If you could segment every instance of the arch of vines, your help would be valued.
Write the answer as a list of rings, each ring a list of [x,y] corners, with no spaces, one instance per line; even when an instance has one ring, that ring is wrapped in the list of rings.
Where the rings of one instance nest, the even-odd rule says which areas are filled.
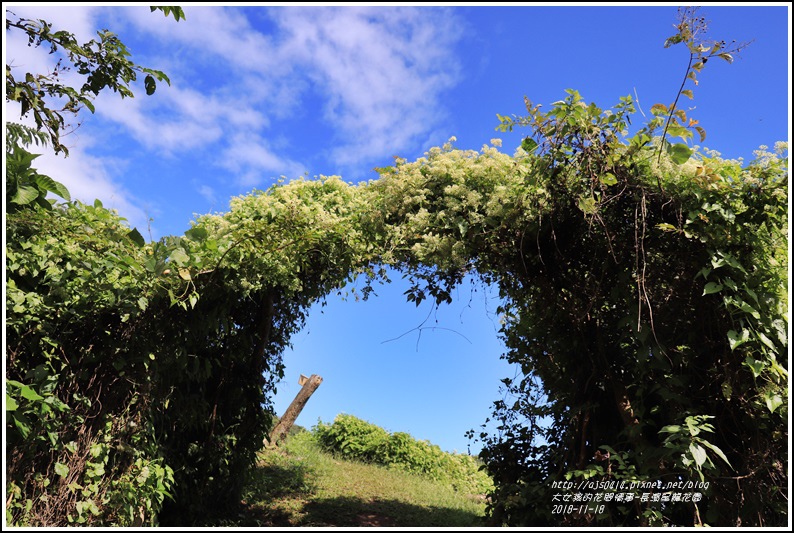
[[[235,509],[272,420],[270,399],[283,372],[282,354],[312,305],[359,277],[367,279],[364,293],[392,267],[408,275],[410,301],[450,302],[453,287],[470,274],[498,287],[505,303],[500,310],[506,359],[522,369],[520,378],[503,380],[506,395],[492,405],[498,433],[481,433],[481,457],[494,482],[486,517],[494,525],[728,525],[785,526],[788,505],[788,168],[785,142],[747,164],[666,140],[706,133],[675,104],[652,106],[653,119],[631,136],[627,132],[634,106],[630,96],[604,111],[572,91],[545,114],[527,100],[527,117],[500,117],[503,129],[528,125],[532,131],[512,156],[499,150],[497,141],[479,151],[457,150],[450,143],[413,162],[398,159],[374,181],[352,185],[335,176],[296,181],[233,199],[228,213],[198,217],[186,233],[149,243],[99,202],[54,204],[45,198],[49,190],[68,198],[65,187],[31,167],[36,156],[7,143],[6,252],[6,520],[12,525],[207,525],[209,512]],[[693,80],[710,56],[733,60],[720,43],[704,44],[695,37],[705,22],[686,11],[667,46],[685,42],[691,54],[686,79]],[[576,486],[602,499],[592,512],[559,513],[554,509]]]
[[[281,354],[311,305],[359,275],[375,281],[388,265],[409,274],[409,300],[449,301],[452,288],[470,273],[498,286],[505,303],[501,312],[508,360],[523,369],[520,379],[503,381],[511,399],[494,403],[494,416],[501,422],[498,434],[483,434],[483,459],[496,484],[488,511],[491,523],[512,525],[783,524],[787,499],[787,160],[765,151],[749,165],[698,152],[681,163],[659,148],[646,129],[627,139],[622,134],[632,106],[629,98],[607,113],[572,92],[544,115],[528,105],[534,134],[511,156],[490,145],[477,152],[441,147],[412,162],[398,159],[375,180],[353,186],[336,177],[296,181],[233,199],[227,214],[200,216],[184,235],[146,244],[100,203],[12,209],[7,221],[8,515],[14,523],[170,523],[236,502],[270,422],[266,407],[283,369]],[[701,501],[634,500],[605,506],[603,513],[554,515],[553,495],[564,493],[555,482],[568,481],[701,482]]]

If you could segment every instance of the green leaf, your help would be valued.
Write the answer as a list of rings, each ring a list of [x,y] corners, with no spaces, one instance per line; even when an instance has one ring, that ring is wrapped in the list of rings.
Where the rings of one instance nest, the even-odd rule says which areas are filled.
[[[42,190],[54,193],[61,197],[67,201],[71,200],[70,194],[67,188],[62,184],[45,175],[36,174],[34,178],[35,183],[40,190]]]
[[[720,448],[707,441],[703,440],[699,442],[710,449],[717,455],[727,464],[732,468],[732,466],[723,452]]]
[[[181,248],[177,248],[170,254],[169,258],[173,261],[179,266],[183,266],[187,264],[190,259],[185,250]]]
[[[95,107],[94,105],[89,98],[81,98],[80,100],[81,102],[92,114],[95,113]]]
[[[611,186],[617,184],[617,179],[614,174],[610,173],[603,174],[600,178],[601,183],[606,186]]]
[[[674,163],[678,164],[682,164],[689,160],[692,154],[692,151],[687,145],[680,143],[669,146],[668,150]]]
[[[767,407],[770,411],[772,413],[784,403],[782,397],[778,394],[771,391],[764,391],[764,399]]]
[[[38,189],[30,186],[25,185],[17,188],[16,192],[10,201],[13,203],[20,205],[26,205],[34,201],[39,197],[40,193]]]
[[[664,48],[667,48],[673,45],[683,42],[684,38],[683,38],[682,34],[679,33],[666,39],[664,43]]]
[[[156,89],[156,83],[153,76],[149,73],[145,78],[144,83],[145,89],[147,95],[151,95],[155,93]]]
[[[466,234],[468,230],[468,223],[465,221],[459,221],[457,224],[458,229],[461,236],[461,237],[465,237]]]
[[[6,411],[15,411],[18,407],[18,405],[15,399],[7,394],[6,395]]]
[[[148,272],[155,272],[157,264],[157,260],[154,256],[150,256],[144,263],[144,266]]]
[[[37,401],[45,399],[37,393],[30,387],[26,385],[23,385],[20,390],[21,396],[30,401]]]
[[[137,229],[138,228],[132,228],[127,235],[138,247],[142,247],[145,245],[145,241],[143,237]]]
[[[760,319],[760,313],[753,307],[748,303],[742,300],[741,300],[739,306],[741,310],[757,319]]]
[[[776,348],[773,342],[762,332],[758,332],[757,334],[760,340],[768,347],[774,352],[776,352]]]
[[[667,223],[660,223],[655,226],[659,229],[666,232],[677,232],[678,230],[676,227],[671,224]]]
[[[183,9],[179,6],[150,6],[151,13],[158,10],[162,11],[166,17],[172,14],[177,22],[181,19],[186,19]]]
[[[580,197],[578,202],[578,206],[585,214],[590,215],[596,213],[596,202],[595,198],[591,197]]]
[[[683,126],[677,125],[669,125],[667,132],[671,137],[677,137],[685,140],[693,137],[693,134],[690,130]]]
[[[743,329],[740,337],[738,332],[734,330],[729,330],[728,334],[727,334],[731,350],[735,349],[749,340],[749,334],[747,330]]]
[[[693,417],[687,417],[685,421],[688,429],[691,436],[696,436],[702,431],[698,424],[697,420]]]
[[[68,476],[69,472],[69,467],[66,465],[62,463],[58,462],[56,462],[54,466],[55,473],[59,476],[64,478]]]
[[[689,89],[685,89],[681,91],[681,94],[686,96],[690,99],[692,99],[694,98],[693,91]]]
[[[659,433],[676,433],[680,432],[682,428],[681,427],[680,425],[668,425],[659,430]]]
[[[708,458],[705,449],[699,445],[695,443],[691,443],[689,449],[695,461],[696,467],[699,468],[703,465]]]
[[[713,282],[708,282],[710,283],[707,283],[704,289],[703,295],[706,295],[716,293],[722,290],[724,285]]]
[[[23,415],[19,413],[13,413],[12,416],[14,423],[16,427],[19,431],[23,439],[27,439],[31,431],[30,423],[27,418]]]
[[[185,236],[189,239],[193,241],[200,242],[204,241],[208,236],[208,232],[205,228],[201,227],[195,227],[185,231]]]
[[[727,381],[724,381],[721,386],[722,393],[726,400],[730,401],[730,400],[732,396],[732,388],[731,384]]]
[[[535,140],[530,137],[526,137],[522,140],[521,147],[528,153],[533,153],[536,148],[537,148],[538,144]]]
[[[731,54],[727,53],[720,53],[716,55],[730,63],[734,62],[733,61],[733,57]]]
[[[753,374],[754,378],[758,378],[762,373],[766,365],[764,361],[757,360],[749,356],[748,355],[743,364],[749,368],[750,368]]]

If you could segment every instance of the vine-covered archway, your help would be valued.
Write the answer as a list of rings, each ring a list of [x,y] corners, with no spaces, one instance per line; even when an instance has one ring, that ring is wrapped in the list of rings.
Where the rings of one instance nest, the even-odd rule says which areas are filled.
[[[677,151],[663,152],[647,130],[623,140],[630,100],[606,114],[573,91],[545,115],[529,107],[536,135],[510,156],[489,145],[478,152],[441,147],[412,162],[398,159],[374,181],[351,186],[335,176],[296,181],[233,199],[229,213],[199,217],[185,235],[146,245],[101,205],[19,210],[8,219],[8,361],[10,392],[15,403],[8,443],[12,494],[48,493],[52,497],[10,510],[86,522],[137,523],[157,517],[165,524],[234,501],[269,426],[262,408],[284,370],[280,355],[312,304],[360,274],[376,280],[388,265],[409,274],[409,301],[448,301],[456,284],[469,272],[497,285],[506,303],[501,310],[508,361],[522,367],[521,379],[504,381],[516,403],[496,402],[494,412],[503,427],[498,434],[482,434],[483,458],[496,486],[488,511],[492,523],[512,525],[782,524],[785,520],[787,472],[786,256],[787,169],[785,160],[764,152],[749,167],[705,153],[682,159]],[[602,500],[603,504],[574,513],[557,506],[575,495]]]

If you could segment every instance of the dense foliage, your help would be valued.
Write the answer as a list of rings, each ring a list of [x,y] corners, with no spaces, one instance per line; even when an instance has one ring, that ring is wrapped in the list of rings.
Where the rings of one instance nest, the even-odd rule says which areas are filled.
[[[19,103],[21,116],[31,116],[36,126],[35,130],[14,122],[8,125],[8,135],[14,139],[26,139],[41,144],[51,144],[56,153],[61,152],[68,155],[68,149],[61,141],[62,131],[77,127],[67,122],[69,116],[76,116],[83,108],[94,113],[93,99],[101,92],[109,89],[125,98],[134,96],[130,85],[137,80],[139,74],[144,74],[145,91],[149,96],[156,91],[157,81],[164,81],[170,85],[170,79],[161,71],[137,65],[129,59],[130,53],[125,44],[112,32],[106,29],[97,32],[97,38],[84,43],[78,42],[74,34],[66,30],[53,30],[52,24],[42,19],[30,19],[16,16],[12,11],[6,10],[6,30],[22,31],[28,41],[28,46],[49,48],[49,54],[55,54],[58,59],[54,68],[47,73],[19,72],[26,67],[6,63],[6,101]],[[177,6],[152,6],[151,11],[160,10],[166,17],[173,16],[176,21],[186,18],[183,10]],[[64,74],[71,71],[80,76],[82,85],[78,88],[65,84],[62,80]]]
[[[475,457],[463,454],[453,454],[445,452],[439,447],[427,441],[420,441],[403,432],[390,433],[383,428],[348,414],[338,414],[331,424],[319,423],[313,430],[314,436],[326,450],[347,458],[379,464],[411,472],[419,473],[453,487],[456,491],[468,494],[484,494],[492,489],[493,485],[485,472],[480,469],[481,464]]]
[[[499,151],[497,140],[480,151],[434,148],[412,163],[399,158],[375,180],[354,186],[334,177],[295,181],[233,199],[229,213],[199,217],[185,234],[147,243],[113,211],[73,201],[54,205],[45,195],[64,193],[57,182],[34,171],[33,157],[19,145],[37,137],[26,129],[7,148],[6,306],[7,522],[17,525],[200,523],[204,513],[235,503],[271,422],[270,400],[283,373],[281,353],[302,325],[308,308],[359,275],[375,280],[388,264],[405,272],[412,284],[408,300],[448,302],[454,286],[469,274],[498,285],[505,302],[501,311],[507,360],[522,367],[521,377],[503,380],[507,396],[493,405],[499,433],[481,434],[483,459],[494,482],[489,508],[490,521],[502,525],[785,525],[788,499],[787,238],[788,174],[785,142],[747,164],[667,139],[705,133],[676,106],[655,106],[649,124],[630,135],[631,97],[604,111],[572,91],[543,114],[527,100],[527,117],[501,117],[502,127],[529,126],[530,134],[512,156]],[[662,500],[662,491],[586,513],[556,513],[554,503],[571,481],[602,481],[601,493],[613,482],[701,482],[701,500]],[[696,58],[716,51],[701,50],[683,24],[678,33]],[[396,457],[415,446],[404,438],[394,445],[380,447]]]
[[[356,204],[334,180],[297,185],[269,195],[255,195],[235,203],[240,208],[221,220],[210,220],[185,234],[145,245],[137,231],[128,229],[120,218],[100,205],[86,206],[76,202],[45,210],[35,203],[7,215],[7,339],[8,463],[11,523],[53,525],[74,522],[129,524],[158,517],[162,523],[201,515],[234,502],[271,422],[266,408],[284,369],[279,356],[312,301],[348,275],[350,266],[339,246],[351,233],[328,219],[343,213],[349,217]],[[117,488],[129,477],[139,484],[153,483],[151,498],[134,487]],[[332,205],[327,212],[306,199],[323,193]],[[261,221],[247,215],[239,220],[243,208],[261,209]]]

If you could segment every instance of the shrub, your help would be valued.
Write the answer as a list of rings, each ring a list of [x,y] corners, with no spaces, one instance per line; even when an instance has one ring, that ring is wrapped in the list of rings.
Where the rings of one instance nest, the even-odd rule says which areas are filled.
[[[376,463],[395,468],[428,476],[435,480],[450,483],[455,490],[461,492],[483,494],[493,487],[490,479],[481,468],[481,463],[477,458],[463,454],[453,454],[445,452],[438,446],[426,441],[418,441],[406,432],[391,433],[380,427],[348,414],[338,414],[332,424],[318,423],[314,430],[315,436],[320,444],[327,450],[347,458]]]

